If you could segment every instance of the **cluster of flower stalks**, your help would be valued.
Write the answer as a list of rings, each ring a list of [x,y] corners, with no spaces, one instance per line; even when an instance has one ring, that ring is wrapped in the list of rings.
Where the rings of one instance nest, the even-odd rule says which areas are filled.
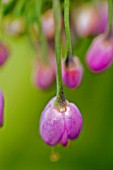
[[[112,64],[113,58],[113,39],[112,16],[113,14],[111,5],[113,4],[112,0],[107,1],[100,1],[94,4],[90,3],[77,7],[75,7],[70,3],[69,7],[69,0],[59,2],[59,0],[54,0],[54,2],[51,0],[47,2],[45,1],[34,1],[20,0],[16,1],[12,0],[2,0],[1,4],[0,25],[0,31],[11,36],[15,36],[20,39],[20,36],[27,35],[32,47],[35,49],[37,57],[36,57],[34,70],[33,73],[33,81],[36,87],[42,90],[49,88],[57,78],[57,95],[51,99],[43,111],[41,116],[40,123],[40,133],[43,139],[48,145],[53,146],[59,143],[65,146],[67,145],[69,140],[73,140],[77,138],[81,131],[83,122],[81,114],[79,110],[75,104],[71,103],[66,100],[64,95],[62,82],[69,88],[77,88],[81,84],[83,77],[83,66],[79,58],[73,54],[73,45],[78,41],[79,37],[84,38],[90,36],[94,38],[91,44],[88,49],[85,57],[86,63],[88,67],[91,71],[95,73],[99,73],[105,70]],[[9,55],[9,51],[5,44],[0,39],[0,66],[4,64]],[[3,123],[3,113],[4,101],[2,92],[0,90],[0,127]],[[61,51],[65,51],[63,58],[62,56]],[[61,2],[63,3],[62,8],[60,9]],[[70,12],[68,11],[70,6]],[[60,50],[61,46],[63,50]]]

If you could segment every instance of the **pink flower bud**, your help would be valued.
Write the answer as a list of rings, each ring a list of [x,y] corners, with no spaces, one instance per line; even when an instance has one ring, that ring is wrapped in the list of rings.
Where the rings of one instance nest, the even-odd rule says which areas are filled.
[[[5,31],[10,35],[13,36],[17,36],[22,34],[26,31],[25,30],[26,23],[24,18],[17,18],[7,17],[4,24]]]
[[[76,31],[79,36],[84,37],[91,35],[94,33],[97,26],[97,24],[99,21],[98,13],[97,12],[95,7],[94,9],[94,7],[90,5],[86,5],[86,6],[81,7],[83,8],[78,9],[77,15],[75,18],[76,13],[75,15],[75,12],[73,12],[73,21],[74,27]]]
[[[42,23],[44,32],[48,40],[49,39],[53,39],[55,34],[55,24],[54,19],[53,10],[48,10],[44,15],[43,13],[42,19]]]
[[[9,51],[5,44],[4,45],[1,41],[0,43],[0,66],[2,66],[5,62],[7,59],[9,55]]]
[[[4,97],[2,91],[0,89],[0,128],[3,124],[3,120],[4,106]]]
[[[41,136],[45,143],[51,146],[58,145],[56,144],[60,143],[64,146],[66,146],[68,142],[68,140],[72,140],[76,139],[79,135],[81,131],[83,122],[81,114],[77,107],[72,103],[68,103],[70,102],[66,101],[67,103],[65,107],[65,108],[58,109],[55,105],[54,107],[54,102],[56,99],[56,97],[53,97],[47,105],[42,113],[40,121],[40,132]]]
[[[50,40],[54,39],[55,33],[55,24],[53,10],[51,9],[49,10],[42,15],[42,24],[45,35],[48,40]],[[62,27],[63,22],[61,18],[61,24],[60,22],[61,26]]]
[[[86,55],[86,61],[89,68],[94,72],[100,72],[106,69],[112,64],[113,58],[113,37],[111,37],[107,38],[104,34],[102,34],[100,35],[95,38],[94,39]]]
[[[78,57],[73,57],[72,59],[74,60],[70,61],[69,62],[66,66],[66,64],[63,60],[62,69],[62,77],[63,81],[67,87],[68,86],[70,88],[75,88],[79,86],[82,80],[83,76],[83,68],[81,63]]]
[[[38,64],[37,62],[37,65],[35,69],[34,76],[34,82],[37,87],[41,89],[45,89],[51,86],[55,79],[55,73],[53,67],[48,63],[39,62]]]

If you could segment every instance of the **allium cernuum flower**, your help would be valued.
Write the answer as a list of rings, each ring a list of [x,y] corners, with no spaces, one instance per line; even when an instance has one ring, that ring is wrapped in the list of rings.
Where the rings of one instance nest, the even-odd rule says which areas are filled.
[[[89,5],[86,5],[84,6],[79,9],[78,10],[77,17],[75,17],[76,12],[76,10],[74,15],[73,13],[73,21],[74,27],[76,31],[79,36],[84,37],[94,34],[95,30],[97,26],[98,22],[99,19],[98,14],[96,10],[93,6]]]
[[[37,65],[35,69],[34,76],[34,82],[37,87],[41,89],[45,89],[51,86],[55,79],[55,72],[52,66],[50,65],[52,64],[40,62],[38,63],[37,64]]]
[[[9,51],[5,44],[1,42],[0,43],[0,66],[2,66],[5,62],[7,59],[9,55]]]
[[[66,62],[63,61],[62,68],[62,77],[63,81],[67,87],[68,86],[70,88],[75,88],[79,86],[82,80],[83,76],[83,68],[81,63],[78,57],[73,57],[70,61],[70,58],[68,62],[64,61]]]
[[[44,32],[48,40],[49,39],[53,39],[53,38],[55,34],[55,26],[53,12],[52,10],[48,10],[42,17],[42,23]]]
[[[4,97],[2,91],[0,89],[0,128],[3,124],[3,119],[4,105]]]
[[[41,116],[40,123],[40,132],[41,136],[45,143],[51,146],[58,145],[56,144],[60,143],[64,146],[66,146],[68,142],[68,140],[72,140],[76,139],[79,135],[81,131],[83,122],[81,114],[77,107],[77,106],[72,103],[69,103],[66,99],[66,105],[64,108],[58,109],[54,104],[55,99],[56,101],[56,97],[52,98],[43,111]]]
[[[100,72],[104,70],[109,67],[112,63],[113,59],[113,38],[112,36],[108,37],[104,34],[100,34],[102,35],[97,36],[93,41],[87,53],[86,57],[86,61],[89,68],[94,72]]]

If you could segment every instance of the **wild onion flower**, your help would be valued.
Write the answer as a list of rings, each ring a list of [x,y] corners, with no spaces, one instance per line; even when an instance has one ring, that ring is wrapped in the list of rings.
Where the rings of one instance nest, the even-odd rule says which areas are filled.
[[[80,37],[85,37],[91,35],[93,35],[95,32],[97,25],[99,21],[99,18],[96,8],[90,5],[86,5],[78,9],[77,15],[75,18],[76,13],[75,12],[77,11],[73,12],[72,18],[73,20],[73,24],[75,29],[77,33]]]
[[[43,30],[47,39],[50,40],[54,39],[55,33],[55,24],[53,11],[54,10],[50,9],[48,11],[43,14],[41,18],[42,20],[42,24]],[[62,28],[62,19],[61,17],[60,23],[59,23]]]
[[[7,47],[4,43],[0,42],[0,66],[2,66],[5,62],[7,59],[9,55],[9,51]]]
[[[112,24],[112,11],[113,1],[111,0],[108,1],[109,11],[109,16],[108,27],[107,32],[96,37],[93,41],[87,53],[86,57],[86,61],[88,66],[92,71],[96,72],[100,72],[106,69],[112,64],[113,60],[113,41]]]
[[[112,64],[113,60],[113,37],[106,37],[106,35],[104,34],[100,34],[102,35],[97,36],[93,41],[87,53],[86,57],[86,61],[88,66],[92,71],[96,72],[100,72],[106,69]]]
[[[79,86],[82,80],[83,76],[83,68],[81,63],[78,57],[73,57],[70,59],[69,57],[69,60],[63,61],[62,68],[62,77],[63,81],[67,87],[68,86],[70,88],[75,88]]]
[[[45,34],[45,35],[47,38],[48,39],[53,39],[55,34],[55,26],[53,13],[52,9],[50,10],[49,10],[44,14],[42,16],[42,22],[43,30]]]
[[[12,18],[11,16],[7,18],[6,19],[4,24],[4,28],[7,33],[12,36],[16,36],[21,35],[25,32],[25,28],[26,24],[25,19],[21,17],[19,18]]]
[[[81,131],[83,122],[81,114],[79,110],[75,104],[71,103],[69,103],[66,99],[66,103],[65,107],[61,107],[59,110],[58,108],[55,104],[56,97],[53,97],[47,105],[42,114],[40,121],[40,132],[41,136],[45,142],[46,143],[49,145],[53,146],[60,143],[64,146],[65,146],[68,144],[68,140],[72,140],[76,139],[79,135]]]
[[[4,97],[2,91],[0,89],[0,128],[3,124],[3,120],[4,108]]]
[[[55,80],[55,73],[53,67],[48,63],[38,62],[34,71],[34,82],[36,86],[40,89],[46,89],[52,85]]]

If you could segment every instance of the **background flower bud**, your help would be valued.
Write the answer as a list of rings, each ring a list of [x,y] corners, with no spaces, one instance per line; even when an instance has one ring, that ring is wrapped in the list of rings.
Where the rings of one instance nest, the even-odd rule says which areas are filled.
[[[70,60],[69,63],[66,67],[66,64],[63,60],[62,69],[62,77],[64,84],[70,88],[75,88],[79,86],[82,80],[83,76],[83,67],[78,57],[73,57],[73,61],[71,62]]]
[[[0,42],[0,66],[2,66],[5,62],[7,59],[9,55],[9,51],[7,47],[4,43]]]
[[[103,34],[100,35],[95,38],[94,39],[90,46],[86,55],[86,61],[88,66],[92,71],[96,72],[100,72],[106,69],[112,64],[113,58],[113,37],[108,38]]]
[[[34,74],[34,82],[37,87],[41,89],[45,89],[51,86],[55,79],[55,73],[53,67],[48,63],[38,62],[35,69]]]

